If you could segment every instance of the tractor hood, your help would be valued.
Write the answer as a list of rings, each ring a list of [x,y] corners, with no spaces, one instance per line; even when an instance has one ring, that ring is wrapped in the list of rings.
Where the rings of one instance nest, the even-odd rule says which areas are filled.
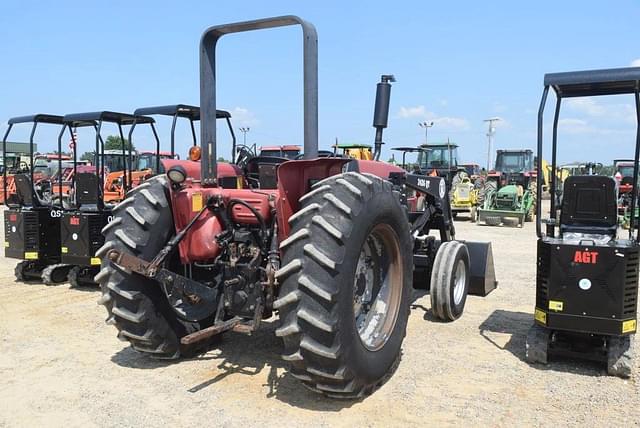
[[[197,161],[170,159],[162,159],[161,162],[167,172],[172,167],[179,165],[183,167],[187,173],[188,177],[194,180],[200,180],[201,174],[201,163]],[[237,165],[226,163],[218,163],[217,172],[217,178],[236,177],[242,175],[242,171]]]

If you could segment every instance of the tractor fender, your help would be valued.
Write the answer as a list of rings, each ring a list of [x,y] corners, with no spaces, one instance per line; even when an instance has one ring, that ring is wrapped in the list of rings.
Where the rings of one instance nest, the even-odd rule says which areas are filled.
[[[368,160],[354,160],[349,163],[347,170],[351,172],[366,173],[372,174],[385,180],[389,179],[391,173],[406,173],[405,170],[397,166],[384,162]]]
[[[277,172],[278,184],[278,192],[279,196],[276,202],[279,236],[281,240],[288,236],[290,228],[288,220],[295,213],[299,211],[300,207],[299,201],[301,197],[310,192],[313,185],[331,176],[339,174],[343,172],[343,167],[347,164],[355,161],[345,158],[329,158],[318,158],[310,160],[295,160],[282,163],[278,168]]]

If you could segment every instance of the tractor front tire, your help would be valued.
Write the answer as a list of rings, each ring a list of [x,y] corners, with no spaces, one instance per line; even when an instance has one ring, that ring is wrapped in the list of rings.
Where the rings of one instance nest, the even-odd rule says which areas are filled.
[[[525,221],[530,222],[534,220],[536,214],[537,200],[537,181],[531,180],[529,184],[529,188],[528,191],[530,192],[532,203],[525,217]]]
[[[177,317],[158,283],[139,274],[127,272],[110,262],[107,257],[109,250],[114,249],[134,255],[145,260],[152,260],[172,236],[174,228],[172,215],[168,197],[168,183],[165,175],[152,178],[129,192],[126,199],[113,209],[113,219],[102,231],[105,237],[105,245],[96,253],[102,260],[101,269],[94,280],[101,285],[102,295],[99,302],[105,306],[108,313],[107,324],[113,324],[119,332],[118,336],[121,340],[126,341],[137,351],[150,355],[155,358],[168,359],[178,358],[181,354],[180,338],[200,328],[197,323],[185,322]]]
[[[405,335],[412,293],[412,241],[406,214],[389,182],[372,175],[349,172],[328,178],[314,185],[311,191],[300,199],[300,210],[289,218],[291,230],[288,238],[281,243],[282,265],[276,276],[281,285],[279,296],[273,306],[279,310],[281,325],[275,332],[284,342],[284,359],[290,363],[290,373],[310,389],[337,398],[354,398],[370,394],[384,382],[399,362],[401,345]]]
[[[466,301],[469,286],[470,274],[469,254],[466,245],[456,241],[449,241],[441,244],[436,254],[431,277],[430,296],[433,315],[443,321],[454,321],[462,315]]]

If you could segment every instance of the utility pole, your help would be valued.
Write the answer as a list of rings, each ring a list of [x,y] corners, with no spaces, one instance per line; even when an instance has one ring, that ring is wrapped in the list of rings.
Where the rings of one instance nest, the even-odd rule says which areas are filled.
[[[433,121],[429,122],[425,121],[423,122],[419,122],[418,124],[421,128],[425,129],[425,144],[428,144],[428,129],[431,127],[433,127],[434,123]]]
[[[250,128],[248,127],[240,127],[239,129],[243,134],[243,145],[246,146],[246,135],[250,130]]]
[[[493,123],[502,120],[498,117],[492,117],[494,118],[485,119],[484,122],[488,122],[489,126],[488,131],[486,135],[488,139],[487,158],[487,172],[491,170],[491,161],[492,147],[493,137],[495,134],[496,129]]]

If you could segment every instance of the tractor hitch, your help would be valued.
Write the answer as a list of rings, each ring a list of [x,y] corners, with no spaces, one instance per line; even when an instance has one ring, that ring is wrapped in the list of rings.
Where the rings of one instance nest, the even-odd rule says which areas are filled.
[[[107,256],[109,260],[123,268],[160,282],[165,293],[175,311],[185,320],[195,322],[206,318],[214,314],[218,297],[218,291],[186,277],[175,273],[167,269],[159,267],[152,262],[148,262],[130,254],[116,250],[110,250]]]

